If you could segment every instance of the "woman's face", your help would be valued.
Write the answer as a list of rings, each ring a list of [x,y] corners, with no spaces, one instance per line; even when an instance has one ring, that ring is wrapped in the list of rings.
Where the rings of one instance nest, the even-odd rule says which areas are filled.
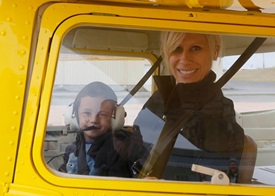
[[[90,127],[89,130],[82,132],[84,133],[84,137],[86,141],[94,141],[97,137],[102,135],[104,134],[111,129],[111,122],[114,105],[115,104],[110,101],[104,101],[104,99],[99,97],[94,97],[86,96],[81,98],[80,103],[78,110],[79,125],[81,130],[85,129],[89,127]]]
[[[180,45],[173,51],[169,55],[168,59],[171,72],[175,78],[177,83],[192,83],[200,81],[208,74],[211,69],[212,63],[212,53],[209,46],[208,41],[205,35],[199,34],[189,34],[187,33],[184,38]]]

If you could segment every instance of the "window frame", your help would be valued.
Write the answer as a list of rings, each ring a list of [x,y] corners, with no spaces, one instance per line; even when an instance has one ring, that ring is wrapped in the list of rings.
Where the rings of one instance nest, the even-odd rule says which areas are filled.
[[[100,26],[144,28],[162,30],[180,30],[195,31],[209,33],[209,28],[214,33],[241,35],[270,36],[275,36],[274,26],[271,26],[272,18],[259,16],[253,19],[242,14],[236,14],[226,23],[226,16],[221,13],[191,12],[198,18],[190,17],[190,11],[186,11],[172,10],[168,12],[164,10],[155,10],[152,8],[142,8],[144,9],[125,7],[91,5],[65,4],[61,3],[49,6],[44,13],[42,17],[41,30],[38,41],[36,57],[30,89],[29,99],[30,101],[27,106],[27,111],[35,112],[37,116],[31,119],[33,123],[33,127],[23,127],[33,134],[33,138],[31,157],[38,173],[46,181],[56,186],[67,187],[73,187],[79,189],[99,189],[121,191],[125,191],[125,186],[130,191],[138,191],[142,190],[146,192],[155,193],[163,192],[173,194],[180,194],[184,193],[191,194],[224,194],[224,186],[201,183],[157,181],[151,181],[136,179],[118,179],[106,177],[81,176],[71,175],[57,175],[56,172],[48,168],[43,160],[43,145],[52,91],[58,56],[63,37],[68,31],[77,26],[88,25]],[[237,186],[227,186],[227,194],[262,195],[272,195],[271,190],[275,189],[272,187],[248,185],[239,185]],[[115,14],[110,16],[98,15],[89,15],[92,11]],[[55,18],[54,12],[64,13]],[[269,19],[263,24],[262,19]],[[78,13],[80,9],[83,13]],[[200,188],[204,185],[204,189]],[[116,17],[116,14],[121,16]],[[217,17],[222,15],[222,18]]]

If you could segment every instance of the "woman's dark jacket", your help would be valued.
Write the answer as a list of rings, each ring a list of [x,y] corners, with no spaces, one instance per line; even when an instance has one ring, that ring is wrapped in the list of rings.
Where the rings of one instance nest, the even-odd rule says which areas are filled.
[[[239,161],[242,153],[244,142],[244,131],[236,122],[233,102],[229,99],[223,96],[221,89],[216,87],[214,82],[216,77],[215,73],[211,71],[205,79],[196,83],[185,84],[181,83],[176,84],[172,76],[157,76],[155,80],[158,90],[150,98],[146,103],[134,123],[140,127],[142,135],[154,130],[148,130],[139,119],[146,115],[145,113],[151,112],[160,119],[164,121],[162,126],[156,125],[151,125],[159,121],[155,116],[155,120],[150,122],[150,127],[163,127],[158,139],[159,142],[153,148],[150,155],[155,151],[158,151],[149,159],[155,159],[152,167],[152,171],[148,171],[154,176],[176,180],[187,180],[198,181],[205,180],[205,176],[192,172],[191,167],[194,163],[225,171],[227,170],[230,158],[235,158]],[[168,159],[177,137],[169,136],[173,129],[185,138],[184,143],[190,143],[193,148],[178,147],[173,149],[172,155],[163,174],[163,169]],[[145,143],[147,138],[143,135]],[[176,176],[171,174],[173,170]],[[161,154],[159,157],[155,154]],[[164,166],[161,166],[162,161]]]

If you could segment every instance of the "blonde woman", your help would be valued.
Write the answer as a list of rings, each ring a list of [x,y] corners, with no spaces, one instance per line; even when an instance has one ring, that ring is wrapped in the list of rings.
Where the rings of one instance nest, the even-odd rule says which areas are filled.
[[[163,32],[161,36],[161,48],[165,65],[169,67],[172,76],[158,76],[154,78],[158,89],[149,99],[146,103],[136,119],[135,124],[139,126],[144,139],[151,138],[151,142],[155,143],[147,159],[144,164],[142,175],[174,180],[199,181],[210,180],[211,177],[199,174],[191,171],[192,164],[197,164],[225,171],[228,169],[228,161],[233,157],[238,163],[241,157],[244,143],[244,130],[236,123],[233,102],[229,99],[223,96],[222,90],[215,85],[216,74],[211,69],[213,63],[217,58],[221,49],[221,43],[219,35],[213,35],[177,32]],[[170,159],[169,158],[174,148],[174,152]]]

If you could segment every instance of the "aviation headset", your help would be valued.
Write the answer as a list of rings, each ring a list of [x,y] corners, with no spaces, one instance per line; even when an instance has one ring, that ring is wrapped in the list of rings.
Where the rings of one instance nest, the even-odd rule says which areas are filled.
[[[78,120],[77,111],[79,104],[81,98],[85,96],[98,97],[102,97],[106,99],[106,100],[110,100],[115,101],[116,105],[113,112],[111,124],[112,128],[112,130],[119,130],[123,128],[125,120],[126,114],[124,107],[122,106],[117,105],[117,98],[115,94],[112,89],[108,86],[101,82],[92,82],[87,85],[80,91],[76,97],[75,101],[68,106],[65,110],[64,117],[65,125],[69,127],[70,131],[74,132],[79,131],[81,131],[79,125]]]

